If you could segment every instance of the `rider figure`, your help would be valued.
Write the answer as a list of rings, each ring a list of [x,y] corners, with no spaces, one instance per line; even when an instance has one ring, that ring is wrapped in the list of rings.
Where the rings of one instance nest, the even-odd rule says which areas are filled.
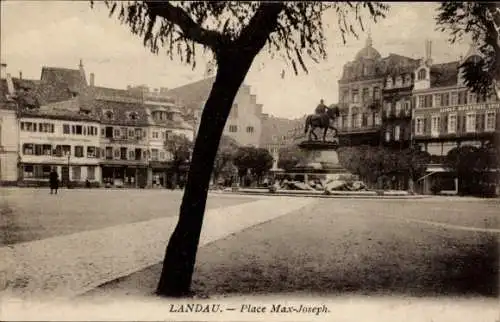
[[[324,103],[324,100],[322,99],[321,98],[320,103],[316,108],[315,110],[315,114],[321,115],[327,112],[327,107]]]

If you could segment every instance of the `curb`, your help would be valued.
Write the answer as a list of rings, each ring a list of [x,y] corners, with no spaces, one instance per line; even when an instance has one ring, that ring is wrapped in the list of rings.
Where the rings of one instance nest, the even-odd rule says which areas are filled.
[[[244,191],[246,192],[240,191],[233,192],[226,191],[221,194],[246,195],[255,195],[276,197],[283,196],[292,197],[325,198],[348,199],[423,199],[428,198],[431,196],[419,195],[369,195],[342,194],[332,194],[328,195],[324,194],[319,194],[307,193],[301,194],[281,192],[269,193],[270,192]]]

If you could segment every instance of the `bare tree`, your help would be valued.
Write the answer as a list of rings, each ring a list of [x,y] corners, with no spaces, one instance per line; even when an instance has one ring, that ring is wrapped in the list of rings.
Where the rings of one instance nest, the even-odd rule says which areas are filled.
[[[266,46],[271,57],[279,55],[298,73],[299,68],[307,72],[306,57],[316,62],[326,57],[323,21],[335,16],[343,40],[349,34],[355,34],[358,27],[363,30],[362,17],[366,14],[371,19],[383,18],[388,6],[375,2],[280,2],[180,1],[105,1],[112,15],[117,12],[119,20],[130,27],[131,31],[142,38],[145,45],[154,53],[159,53],[162,48],[171,59],[175,54],[183,61],[195,67],[198,44],[205,50],[212,52],[217,68],[215,81],[202,113],[200,126],[195,144],[186,187],[180,210],[179,220],[167,247],[157,294],[163,296],[181,297],[189,294],[202,225],[211,173],[220,138],[236,94],[256,56]]]
[[[500,3],[496,2],[482,2],[444,2],[440,5],[436,19],[439,30],[450,33],[450,42],[454,43],[458,40],[462,40],[464,35],[469,35],[475,43],[483,58],[478,61],[466,61],[462,65],[467,86],[474,92],[488,95],[494,90],[499,98],[500,96]]]

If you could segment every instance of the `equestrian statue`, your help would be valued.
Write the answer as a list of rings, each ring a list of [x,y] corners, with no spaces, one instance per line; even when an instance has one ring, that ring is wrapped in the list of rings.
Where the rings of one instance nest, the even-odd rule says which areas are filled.
[[[315,108],[315,114],[311,114],[306,117],[305,124],[305,134],[309,134],[308,138],[311,142],[314,135],[314,140],[318,140],[318,137],[314,131],[316,128],[320,128],[324,130],[323,135],[323,142],[326,142],[326,135],[329,129],[334,130],[334,137],[337,137],[338,130],[332,125],[337,117],[340,115],[340,111],[338,105],[332,105],[329,107],[326,106],[323,99],[321,99],[320,104]]]

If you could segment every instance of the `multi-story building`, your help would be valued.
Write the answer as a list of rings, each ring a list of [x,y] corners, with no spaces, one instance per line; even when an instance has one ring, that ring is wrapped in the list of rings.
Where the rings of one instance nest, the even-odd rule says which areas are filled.
[[[19,112],[19,144],[20,148],[19,163],[19,181],[25,184],[34,183],[39,184],[48,181],[51,170],[55,168],[59,175],[62,184],[74,186],[83,185],[87,180],[91,183],[99,183],[101,176],[99,165],[100,150],[99,127],[99,119],[94,115],[80,111],[78,100],[71,100],[49,104],[36,109],[21,108]]]
[[[18,133],[17,112],[17,104],[13,97],[15,90],[12,78],[6,74],[7,65],[3,63],[1,65],[0,92],[0,175],[0,185],[9,184],[13,184],[17,182],[18,174],[17,168],[18,154],[18,143],[19,137]]]
[[[459,61],[440,64],[433,64],[430,58],[420,64],[415,72],[415,83],[413,93],[415,104],[413,123],[413,134],[415,142],[420,145],[423,149],[431,154],[432,162],[428,168],[428,174],[423,180],[423,192],[429,192],[435,181],[447,176],[449,172],[441,165],[445,157],[450,150],[461,145],[468,145],[479,146],[493,142],[500,129],[500,105],[496,94],[482,96],[474,94],[465,86],[463,76],[459,66],[466,60],[481,59],[479,54],[472,46],[467,55]]]
[[[171,182],[171,172],[172,166],[171,162],[173,158],[172,151],[168,149],[167,142],[171,135],[182,135],[192,142],[193,138],[193,127],[183,120],[181,111],[172,98],[166,96],[158,91],[150,92],[144,92],[143,98],[149,121],[148,146],[150,153],[149,168],[151,172],[152,186],[171,186],[167,183]]]
[[[382,109],[382,114],[381,141],[383,145],[397,149],[404,149],[410,147],[411,141],[412,96],[412,92],[414,81],[414,71],[418,65],[419,61],[402,56],[391,54],[387,59],[387,68],[386,77],[382,93],[383,98]]]
[[[365,47],[356,54],[354,61],[346,63],[343,68],[343,74],[341,78],[338,82],[339,90],[339,105],[341,109],[341,114],[337,120],[337,127],[339,131],[339,137],[341,145],[352,145],[365,144],[378,145],[380,140],[380,129],[381,125],[380,104],[382,97],[382,90],[384,83],[384,76],[385,64],[380,54],[373,46],[371,37],[368,37]]]
[[[148,117],[141,98],[128,91],[92,86],[89,89],[91,100],[86,103],[98,115],[101,125],[100,131],[102,180],[104,185],[122,187],[146,187],[151,181],[151,174],[147,171],[150,154],[148,150]]]
[[[262,104],[258,104],[256,95],[252,94],[249,85],[242,84],[235,98],[234,103],[227,121],[223,134],[233,138],[239,145],[244,146],[250,145],[251,146],[259,147],[262,128]],[[196,132],[198,129],[202,110],[211,90],[215,77],[210,77],[202,80],[169,90],[167,93],[170,97],[174,98],[178,104],[184,108],[183,114],[189,115]]]

